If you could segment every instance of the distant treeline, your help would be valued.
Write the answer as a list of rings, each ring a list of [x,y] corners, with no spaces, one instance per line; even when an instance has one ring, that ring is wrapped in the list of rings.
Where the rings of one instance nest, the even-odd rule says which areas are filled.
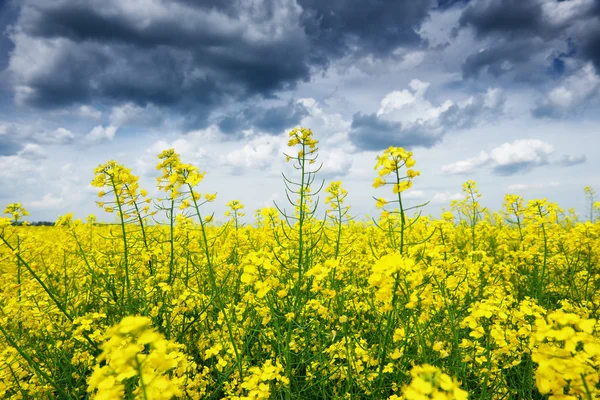
[[[33,226],[54,226],[55,224],[54,222],[46,221],[36,221],[32,222],[28,222],[28,225]],[[12,221],[12,225],[15,226],[19,226],[23,225],[23,222],[25,221]]]
[[[28,222],[29,227],[30,226],[54,226],[56,222],[44,221],[36,221],[32,222]],[[97,226],[112,225],[117,225],[119,224],[111,223],[101,223],[96,222],[93,224]],[[24,221],[12,221],[12,225],[15,226],[22,226]]]

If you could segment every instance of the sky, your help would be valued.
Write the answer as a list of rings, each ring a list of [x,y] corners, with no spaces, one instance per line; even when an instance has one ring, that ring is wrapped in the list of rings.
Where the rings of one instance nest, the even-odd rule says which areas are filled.
[[[95,205],[97,189],[90,186],[95,166],[114,159],[131,169],[154,197],[161,196],[155,188],[157,154],[172,146],[184,160],[207,172],[198,189],[201,193],[217,193],[217,201],[208,207],[219,218],[229,200],[240,199],[251,218],[252,210],[286,202],[282,174],[298,177],[285,158],[288,131],[300,125],[311,129],[319,142],[320,180],[342,180],[355,217],[377,214],[374,197],[392,198],[390,187],[373,189],[375,157],[391,145],[412,150],[421,174],[404,196],[410,206],[427,202],[426,212],[436,215],[461,195],[462,182],[475,179],[483,196],[481,201],[492,210],[500,209],[504,195],[511,192],[529,199],[543,198],[584,213],[586,184],[600,190],[600,0],[252,0],[0,0],[0,206],[19,201],[30,211],[31,220],[53,220],[69,211],[82,218],[93,212],[101,220],[113,219]]]

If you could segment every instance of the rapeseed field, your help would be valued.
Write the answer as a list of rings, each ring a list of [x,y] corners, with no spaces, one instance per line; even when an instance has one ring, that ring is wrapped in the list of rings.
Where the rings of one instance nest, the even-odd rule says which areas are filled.
[[[98,189],[98,207],[115,217],[116,224],[99,224],[93,215],[83,222],[68,214],[58,219],[54,227],[33,227],[21,223],[28,213],[20,203],[7,206],[0,228],[0,398],[15,399],[429,399],[600,399],[600,238],[600,222],[593,221],[600,208],[590,187],[590,218],[584,220],[550,202],[507,195],[502,210],[493,213],[482,206],[475,182],[469,181],[463,186],[464,200],[454,201],[438,220],[421,214],[421,207],[406,208],[402,197],[420,177],[412,153],[392,146],[376,159],[373,185],[382,196],[373,200],[382,212],[374,218],[360,221],[353,217],[343,182],[320,182],[317,140],[309,129],[301,128],[290,131],[287,160],[295,166],[296,174],[282,178],[290,204],[257,210],[252,224],[243,224],[244,206],[237,199],[227,203],[226,223],[216,223],[217,217],[204,211],[206,203],[221,200],[201,183],[205,175],[170,149],[159,154],[157,168],[162,199],[150,199],[131,170],[111,160],[97,168],[91,185]]]

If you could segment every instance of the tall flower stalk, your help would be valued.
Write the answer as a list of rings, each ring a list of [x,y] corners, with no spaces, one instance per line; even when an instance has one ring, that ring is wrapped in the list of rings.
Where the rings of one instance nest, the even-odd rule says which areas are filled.
[[[390,147],[384,151],[382,155],[377,157],[377,162],[374,169],[378,171],[378,177],[374,179],[373,187],[377,188],[388,185],[392,185],[392,190],[396,197],[394,200],[387,200],[384,198],[376,198],[378,208],[383,208],[389,204],[393,204],[398,207],[392,211],[385,211],[386,215],[395,214],[399,216],[400,220],[400,228],[397,232],[393,227],[391,233],[399,232],[400,236],[398,247],[399,254],[404,255],[405,247],[407,222],[406,211],[416,207],[405,208],[402,199],[402,193],[412,187],[412,180],[416,177],[420,175],[420,171],[416,171],[412,169],[416,162],[412,157],[413,153],[408,151],[401,147]],[[405,171],[402,172],[403,167]]]

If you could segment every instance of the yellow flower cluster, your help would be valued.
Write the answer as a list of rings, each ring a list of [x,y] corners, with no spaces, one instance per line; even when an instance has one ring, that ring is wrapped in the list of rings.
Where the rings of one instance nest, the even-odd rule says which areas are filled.
[[[283,366],[278,362],[274,365],[271,360],[267,360],[261,367],[254,366],[249,368],[249,374],[241,385],[246,394],[242,396],[232,396],[231,400],[242,400],[265,399],[271,398],[271,385],[279,386],[289,384],[289,380],[283,375]]]
[[[538,390],[543,394],[549,394],[549,400],[564,400],[580,398],[600,398],[599,374],[600,362],[600,338],[595,334],[600,330],[600,326],[595,319],[588,319],[576,314],[559,310],[549,314],[546,320],[542,319],[537,322],[537,330],[535,334],[535,339],[539,344],[532,353],[532,360],[539,365],[535,373]]]
[[[410,373],[412,380],[410,384],[403,388],[403,398],[407,400],[423,400],[428,399],[445,400],[464,400],[468,399],[468,393],[460,388],[459,383],[448,375],[442,372],[439,368],[426,364],[422,365],[416,366],[411,369]],[[399,396],[393,396],[388,399],[399,399]]]
[[[375,296],[379,309],[383,312],[391,311],[394,305],[393,302],[398,300],[398,293],[407,289],[404,283],[408,283],[408,289],[419,284],[421,274],[412,274],[416,265],[412,259],[393,254],[384,256],[373,265],[371,274],[367,282],[376,289]],[[412,308],[417,300],[416,293],[412,293],[410,300],[405,306]],[[400,286],[401,282],[404,285]]]
[[[305,157],[309,158],[309,163],[312,164],[316,162],[316,158],[314,158],[318,150],[317,146],[318,142],[315,138],[311,129],[300,127],[302,128],[296,128],[289,132],[288,147],[293,147],[300,145],[301,147],[296,156],[286,155],[286,161],[293,159],[299,160]]]
[[[10,215],[10,216],[14,222],[21,220],[23,216],[24,217],[29,216],[29,212],[24,208],[22,204],[18,203],[11,203],[6,206],[4,212],[2,212],[6,215]]]
[[[384,151],[382,155],[377,157],[377,161],[374,169],[378,170],[378,177],[374,179],[373,187],[377,188],[387,184],[393,184],[393,194],[400,193],[412,187],[412,181],[415,177],[420,175],[420,171],[416,171],[411,169],[416,163],[412,157],[413,153],[408,151],[401,147],[390,147]],[[400,171],[403,166],[407,168],[405,177],[400,175]],[[392,182],[388,182],[383,178],[392,174]]]
[[[162,172],[161,176],[157,178],[158,188],[163,191],[169,194],[169,199],[174,200],[179,196],[182,186],[192,188],[198,185],[205,177],[205,173],[201,173],[195,165],[182,163],[178,154],[171,148],[160,153],[158,157],[161,161],[157,164],[156,169]],[[206,194],[206,201],[214,201],[217,194]],[[191,191],[191,195],[196,201],[201,199],[199,194]],[[184,199],[183,204],[188,207],[190,204],[188,199]]]
[[[341,188],[342,182],[340,181],[332,181],[324,191],[328,194],[325,199],[325,203],[331,206],[333,210],[336,210],[341,207],[341,206],[348,195],[348,191],[342,187]]]
[[[138,182],[140,178],[132,174],[131,170],[114,161],[110,161],[97,167],[94,172],[95,176],[91,183],[93,187],[99,188],[98,197],[101,198],[111,194],[115,197],[115,201],[108,200],[102,201],[97,201],[97,205],[102,208],[108,213],[117,212],[119,216],[125,220],[129,220],[136,215],[149,214],[149,205],[151,201],[146,190],[140,188]]]
[[[194,368],[194,364],[181,351],[182,347],[167,340],[151,326],[151,321],[148,317],[131,316],[123,319],[119,324],[107,330],[106,335],[107,341],[101,345],[102,352],[97,359],[96,365],[90,377],[88,390],[96,400],[109,400],[123,398],[133,395],[137,398],[150,400],[171,399],[176,396],[180,398],[184,393],[183,388],[187,380],[186,373],[188,368]],[[128,383],[133,381],[137,383],[132,393],[128,393]]]
[[[242,210],[244,209],[244,205],[238,200],[232,200],[226,204],[228,211],[225,212],[225,216],[232,216],[240,218],[244,216],[245,216],[245,214]]]

